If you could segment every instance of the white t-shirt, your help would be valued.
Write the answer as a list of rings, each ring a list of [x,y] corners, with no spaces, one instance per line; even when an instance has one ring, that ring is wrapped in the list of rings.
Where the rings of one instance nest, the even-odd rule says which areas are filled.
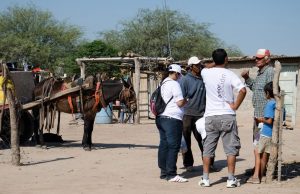
[[[235,99],[234,93],[240,91],[245,86],[237,75],[228,69],[215,67],[213,68],[207,68],[203,69],[201,73],[203,80],[205,84],[206,92],[206,105],[205,116],[221,115],[228,114],[236,114],[234,110],[231,109],[228,103],[234,103]]]
[[[180,85],[178,82],[168,77],[163,81],[163,85],[161,87],[161,93],[163,100],[167,103],[173,95],[173,98],[167,105],[164,111],[161,115],[171,117],[177,119],[182,120],[183,114],[184,113],[182,108],[178,107],[176,103],[177,102],[183,99],[182,92]]]

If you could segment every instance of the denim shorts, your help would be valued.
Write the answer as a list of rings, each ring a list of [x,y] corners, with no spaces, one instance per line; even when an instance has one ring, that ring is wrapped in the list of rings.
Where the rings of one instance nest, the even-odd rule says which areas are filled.
[[[203,148],[204,146],[203,156],[208,157],[214,157],[219,138],[221,137],[225,154],[228,156],[230,155],[237,156],[239,155],[239,149],[241,148],[240,139],[238,135],[238,130],[237,126],[236,117],[235,115],[216,115],[214,116],[209,116],[205,118],[205,127],[207,135],[205,139],[203,141]]]

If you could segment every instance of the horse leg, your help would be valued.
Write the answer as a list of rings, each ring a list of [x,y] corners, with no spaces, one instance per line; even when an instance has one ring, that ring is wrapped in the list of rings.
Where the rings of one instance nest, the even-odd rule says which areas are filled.
[[[83,136],[82,143],[84,150],[89,151],[91,151],[92,143],[92,134],[94,123],[95,117],[91,119],[90,118],[88,119],[89,118],[84,118],[84,132]]]
[[[45,118],[44,116],[45,112],[44,113],[44,108],[43,105],[40,109],[39,115],[41,116],[39,118],[40,124],[38,132],[39,130],[39,138],[40,144],[42,147],[46,147],[45,146],[43,135],[44,122]]]
[[[61,117],[61,112],[59,111],[58,110],[58,115],[57,128],[57,135],[59,135],[60,131],[60,118],[61,120],[60,115]]]
[[[33,136],[35,144],[37,145],[40,144],[38,131],[39,129],[40,124],[38,123],[40,123],[39,120],[40,122],[39,118],[40,120],[39,115],[39,109],[37,108],[33,108],[32,111],[34,119],[34,136]]]

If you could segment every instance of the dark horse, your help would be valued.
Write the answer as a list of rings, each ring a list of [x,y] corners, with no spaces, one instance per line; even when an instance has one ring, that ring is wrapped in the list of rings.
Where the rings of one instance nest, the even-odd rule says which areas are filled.
[[[84,83],[88,83],[90,85],[89,89],[83,89],[81,94],[77,92],[65,95],[54,100],[43,104],[44,107],[49,106],[55,110],[66,113],[82,113],[84,121],[84,130],[82,142],[83,148],[86,150],[91,150],[92,144],[92,134],[96,113],[98,112],[109,103],[119,99],[121,103],[124,103],[130,112],[135,113],[137,109],[137,103],[136,96],[131,83],[124,80],[111,80],[101,81],[99,75],[97,75],[95,80],[92,76],[86,78]],[[53,78],[49,78],[37,84],[34,90],[34,100],[40,99],[44,96],[52,96],[62,91],[66,83],[62,80],[56,80]],[[45,119],[40,119],[41,112],[46,112],[38,107],[33,109],[33,113],[35,118],[35,124],[34,135],[37,142],[44,144],[42,135],[43,129],[43,125],[38,124]],[[39,139],[37,138],[39,131]],[[77,82],[76,81],[72,83],[79,83]]]

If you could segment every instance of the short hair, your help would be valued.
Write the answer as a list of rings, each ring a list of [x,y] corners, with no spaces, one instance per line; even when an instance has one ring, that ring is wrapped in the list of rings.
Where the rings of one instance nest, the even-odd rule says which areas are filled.
[[[213,61],[214,61],[216,65],[221,65],[225,63],[225,60],[227,56],[227,52],[223,49],[219,48],[219,49],[214,50],[212,54]]]
[[[268,83],[264,86],[264,91],[267,95],[267,92],[271,98],[274,98],[273,87],[273,82],[272,81]],[[280,91],[280,87],[278,85],[278,91]]]

